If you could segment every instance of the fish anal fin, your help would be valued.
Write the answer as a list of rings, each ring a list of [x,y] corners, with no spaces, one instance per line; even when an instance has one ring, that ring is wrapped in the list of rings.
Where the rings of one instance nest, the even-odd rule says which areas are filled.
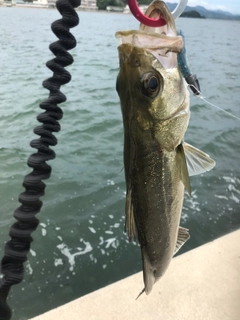
[[[198,149],[184,142],[183,144],[186,160],[189,176],[192,176],[200,174],[211,170],[215,165],[216,164],[214,160],[209,157],[209,155]]]
[[[188,230],[189,232],[189,230],[180,226],[179,225],[178,235],[175,249],[174,254],[175,255],[184,244],[190,237]]]
[[[132,189],[130,188],[127,193],[126,200],[126,204],[125,211],[126,215],[125,230],[128,233],[129,241],[133,240],[131,239],[137,240],[138,236],[137,234],[137,230],[134,215],[134,209],[132,201]]]
[[[179,159],[178,159],[180,163],[181,173],[181,179],[184,185],[190,196],[191,196],[191,189],[189,175],[187,166],[186,159],[184,151],[182,144],[180,144],[179,146],[178,144],[177,151],[178,155]]]

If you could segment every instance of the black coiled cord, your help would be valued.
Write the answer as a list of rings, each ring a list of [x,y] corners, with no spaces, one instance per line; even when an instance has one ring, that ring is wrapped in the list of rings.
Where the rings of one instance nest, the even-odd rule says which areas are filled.
[[[42,206],[42,202],[39,198],[44,195],[45,185],[42,180],[50,178],[51,172],[51,167],[45,162],[55,158],[55,152],[48,147],[57,145],[57,140],[53,133],[60,131],[60,125],[58,121],[62,118],[63,113],[57,104],[67,101],[65,95],[60,92],[61,85],[68,83],[71,79],[70,73],[63,68],[73,63],[73,57],[66,51],[76,47],[76,41],[73,35],[69,31],[69,29],[78,25],[79,21],[78,16],[73,8],[80,6],[81,0],[58,0],[55,5],[63,18],[52,23],[52,31],[60,40],[51,44],[50,49],[56,57],[54,59],[47,62],[47,67],[53,72],[53,76],[43,82],[43,86],[50,91],[49,98],[40,104],[40,108],[46,110],[36,118],[43,124],[36,127],[34,133],[41,137],[32,141],[31,146],[39,150],[28,158],[28,166],[34,169],[32,172],[25,176],[23,184],[26,190],[20,194],[19,199],[21,206],[15,210],[14,215],[17,221],[11,226],[9,234],[11,238],[5,245],[4,256],[1,262],[1,272],[3,276],[0,280],[0,320],[9,320],[12,314],[10,308],[7,304],[7,299],[11,286],[19,283],[23,280],[24,270],[23,264],[27,259],[27,255],[30,249],[30,244],[33,240],[31,234],[38,226],[39,221],[35,216],[40,210]]]

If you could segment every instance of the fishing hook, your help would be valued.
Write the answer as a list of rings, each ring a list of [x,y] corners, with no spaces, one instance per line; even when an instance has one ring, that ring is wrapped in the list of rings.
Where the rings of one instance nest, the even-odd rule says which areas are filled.
[[[167,24],[164,18],[160,16],[158,19],[154,19],[147,16],[141,12],[136,1],[137,0],[128,0],[128,5],[130,10],[136,19],[140,22],[147,26],[152,27],[159,27],[163,26]],[[177,6],[172,13],[174,19],[178,18],[184,10],[187,4],[188,0],[180,0],[179,4]]]

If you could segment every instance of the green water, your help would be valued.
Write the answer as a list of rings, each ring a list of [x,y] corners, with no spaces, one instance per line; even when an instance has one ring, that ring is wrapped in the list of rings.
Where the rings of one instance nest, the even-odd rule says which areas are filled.
[[[52,163],[52,177],[47,182],[46,195],[42,198],[44,205],[38,217],[41,223],[33,236],[34,240],[26,267],[25,279],[22,283],[12,288],[9,301],[14,311],[13,320],[27,319],[141,270],[142,266],[139,247],[134,243],[129,244],[124,231],[124,211],[125,187],[122,156],[123,144],[123,132],[119,100],[115,90],[115,81],[118,71],[117,41],[114,36],[116,31],[139,28],[137,22],[131,15],[80,12],[80,25],[72,30],[78,42],[77,48],[71,51],[76,61],[68,69],[72,75],[72,81],[61,89],[68,97],[67,102],[61,105],[65,114],[61,121],[62,131],[57,134],[58,144],[54,149],[58,157]],[[52,74],[44,65],[52,56],[48,48],[49,44],[56,40],[49,27],[52,22],[60,17],[58,11],[15,8],[0,8],[0,48],[1,52],[0,69],[1,76],[0,99],[0,250],[2,258],[4,244],[8,239],[9,226],[13,223],[12,213],[19,205],[17,198],[22,190],[23,176],[29,172],[26,162],[29,155],[34,151],[28,144],[35,137],[31,131],[38,123],[35,119],[40,110],[38,105],[49,94],[41,85],[42,81]],[[197,98],[191,97],[191,120],[185,139],[189,143],[211,155],[217,162],[215,169],[208,173],[191,179],[193,198],[185,197],[181,226],[190,228],[191,238],[182,249],[181,253],[203,244],[240,227],[240,173],[239,164],[240,142],[240,122],[216,110]],[[189,59],[193,73],[197,73],[204,96],[213,103],[240,117],[240,86],[239,73],[240,61],[239,22],[181,18],[176,23],[182,29],[186,38]],[[143,284],[139,283],[136,294],[142,289]]]

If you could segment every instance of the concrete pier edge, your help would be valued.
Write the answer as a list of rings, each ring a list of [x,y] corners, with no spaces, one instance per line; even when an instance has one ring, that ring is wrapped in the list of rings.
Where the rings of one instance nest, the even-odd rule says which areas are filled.
[[[144,293],[138,300],[134,300],[143,287],[143,281],[142,272],[138,273],[107,286],[34,318],[31,320],[106,320],[110,319],[115,320],[128,320],[132,319],[143,320],[240,320],[240,230],[238,230],[190,251],[173,259],[168,270],[161,280],[155,285],[152,292],[147,297]]]

